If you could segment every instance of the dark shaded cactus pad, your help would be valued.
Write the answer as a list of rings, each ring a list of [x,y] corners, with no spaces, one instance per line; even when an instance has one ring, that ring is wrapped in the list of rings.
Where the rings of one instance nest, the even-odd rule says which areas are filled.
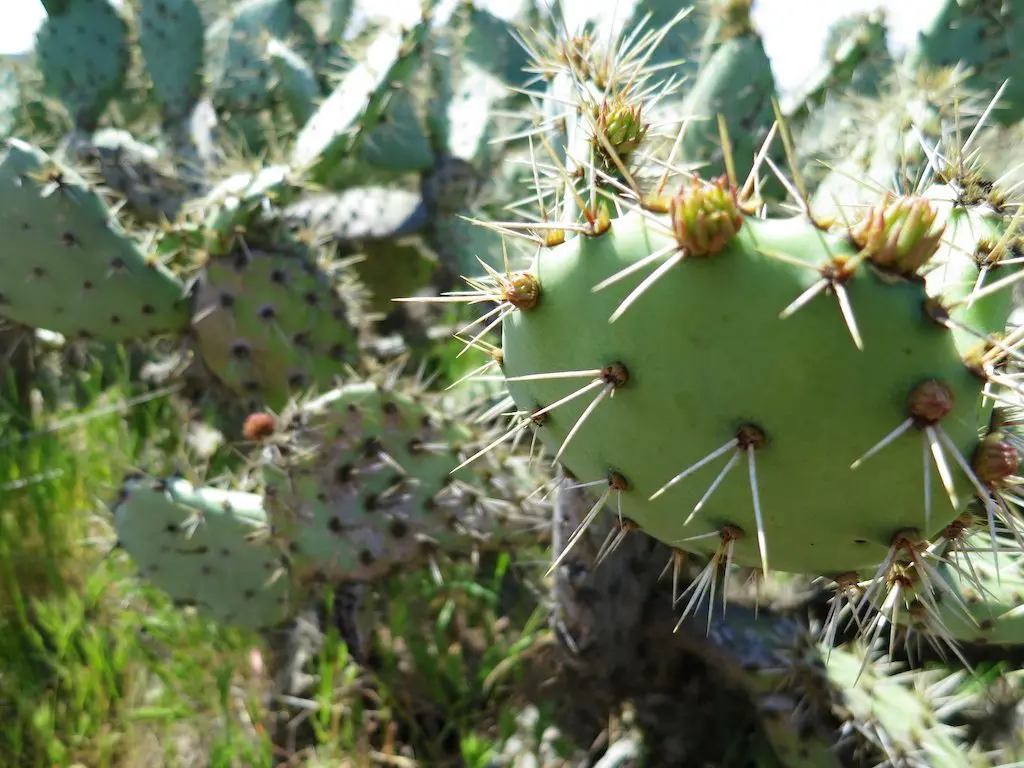
[[[282,413],[277,430],[265,449],[263,474],[267,504],[275,531],[288,538],[298,574],[314,580],[376,580],[399,568],[422,564],[434,550],[467,553],[477,544],[508,545],[530,539],[541,525],[523,502],[536,482],[509,460],[504,474],[468,468],[457,471],[473,434],[467,423],[454,420],[430,396],[416,393],[403,384],[391,386],[362,382],[345,385],[313,401],[295,404]]]
[[[226,255],[210,257],[197,283],[192,326],[196,344],[206,367],[233,391],[276,409],[284,406],[290,396],[309,387],[328,388],[359,357],[361,294],[346,272],[332,273],[317,263],[316,254],[297,243],[280,242],[274,250],[240,244]]]

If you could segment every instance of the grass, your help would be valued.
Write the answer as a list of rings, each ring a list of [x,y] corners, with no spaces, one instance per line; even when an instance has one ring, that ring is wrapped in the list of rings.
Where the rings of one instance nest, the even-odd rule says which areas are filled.
[[[259,668],[264,638],[218,626],[175,606],[136,577],[134,564],[116,547],[107,509],[125,473],[136,467],[160,474],[184,466],[209,477],[230,470],[230,450],[199,469],[182,437],[181,412],[167,397],[139,398],[124,375],[107,388],[94,369],[48,390],[42,423],[52,425],[23,438],[12,427],[13,416],[0,416],[0,658],[0,749],[6,767],[88,766],[94,768],[165,766],[272,766],[275,758],[268,731],[268,674]],[[464,562],[404,575],[381,588],[372,604],[374,664],[370,670],[355,665],[335,630],[329,634],[317,664],[318,684],[294,710],[314,736],[312,745],[293,757],[287,765],[463,765],[484,768],[512,733],[531,685],[521,662],[544,647],[548,637],[543,612],[527,593],[509,601],[520,567],[504,555],[479,564]]]

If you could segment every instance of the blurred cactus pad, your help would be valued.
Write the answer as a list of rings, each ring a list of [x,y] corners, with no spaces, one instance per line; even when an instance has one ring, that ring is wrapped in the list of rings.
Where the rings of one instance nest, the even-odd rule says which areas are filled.
[[[1024,765],[1024,191],[1023,1],[937,0],[923,6],[906,46],[881,10],[838,17],[798,87],[781,81],[772,50],[809,48],[800,18],[776,19],[769,0],[478,3],[458,0],[373,5],[346,0],[48,0],[30,52],[0,61],[0,645],[0,753],[11,768],[248,768],[366,766],[445,768],[1005,768]]]

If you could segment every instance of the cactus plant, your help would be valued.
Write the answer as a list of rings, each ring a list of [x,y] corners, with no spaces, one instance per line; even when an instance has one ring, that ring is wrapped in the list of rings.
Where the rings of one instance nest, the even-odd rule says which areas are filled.
[[[1012,408],[1020,393],[1013,288],[1021,277],[1016,191],[974,166],[978,139],[958,132],[981,121],[975,93],[965,109],[959,71],[914,64],[914,78],[882,78],[877,35],[834,58],[825,77],[782,118],[770,66],[744,0],[702,5],[695,14],[663,3],[639,2],[634,21],[652,11],[657,23],[606,39],[591,18],[569,31],[528,11],[520,26],[466,2],[438,26],[433,2],[408,27],[385,23],[348,45],[352,3],[334,2],[315,32],[308,6],[280,0],[248,0],[206,27],[194,2],[142,2],[135,16],[104,8],[85,24],[82,10],[96,0],[69,0],[54,6],[36,52],[48,90],[62,98],[73,114],[53,153],[16,138],[0,162],[1,230],[9,253],[0,264],[0,317],[15,326],[135,343],[151,335],[185,348],[193,362],[186,375],[221,397],[217,410],[253,411],[243,430],[246,471],[234,475],[234,491],[181,480],[130,480],[114,511],[120,543],[145,577],[220,623],[281,630],[325,587],[374,586],[436,554],[526,548],[550,525],[536,448],[569,479],[578,502],[568,528],[555,508],[555,628],[578,655],[565,665],[596,689],[581,711],[635,701],[640,728],[677,763],[709,744],[703,757],[793,768],[888,760],[893,766],[991,764],[979,741],[951,726],[958,676],[897,675],[873,657],[888,626],[888,655],[921,637],[952,666],[972,663],[972,646],[1019,643],[1019,457],[1023,444]],[[621,682],[629,653],[683,650],[714,688],[713,712],[737,702],[745,736],[719,754],[720,731],[692,723],[682,752],[657,719],[680,723],[693,705],[677,685],[648,692]],[[819,576],[837,590],[817,638],[770,609],[714,616],[722,603],[750,598],[737,576],[784,590]],[[403,354],[425,369],[442,359],[448,381],[497,378],[478,411],[379,367],[379,358]],[[451,353],[410,330],[392,298],[474,305]],[[135,23],[152,97],[131,114],[153,114],[160,125],[98,129],[134,91],[137,76],[123,55]],[[59,40],[96,40],[96,28],[115,30],[89,88],[78,92]],[[624,554],[607,579],[573,555],[589,538],[597,564]],[[1005,50],[982,44],[976,64],[1004,67]],[[222,118],[221,135],[194,129],[205,108]],[[436,296],[453,273],[468,278],[470,290]],[[379,334],[399,328],[407,346],[385,352]],[[112,189],[131,205],[124,219],[101,198]],[[238,164],[239,143],[270,157]],[[324,59],[339,52],[350,58],[339,74]],[[214,549],[239,565],[226,575]],[[812,166],[837,168],[822,184]],[[657,67],[682,53],[686,67]],[[513,410],[509,429],[492,428]]]
[[[194,607],[217,621],[250,629],[273,627],[290,618],[303,596],[290,574],[286,557],[272,538],[260,495],[207,487],[197,487],[180,477],[153,480],[131,479],[125,483],[113,512],[119,546],[129,552],[144,577],[167,593],[174,600]]]
[[[117,224],[100,196],[88,186],[84,179],[42,152],[19,139],[6,139],[4,156],[0,164],[0,186],[3,196],[3,227],[9,252],[19,256],[4,258],[0,270],[4,298],[0,312],[5,318],[31,327],[48,329],[72,338],[97,338],[115,341],[183,330],[187,326],[188,310],[184,286],[166,267],[151,260]],[[53,222],[61,222],[56,231]]]
[[[275,433],[265,439],[263,482],[271,519],[278,534],[287,538],[298,572],[326,581],[360,581],[377,579],[432,548],[452,550],[452,542],[469,538],[493,546],[532,535],[538,521],[524,500],[531,489],[512,470],[514,463],[508,461],[505,479],[492,485],[485,480],[487,472],[466,470],[450,476],[466,446],[476,443],[470,431],[425,399],[426,395],[400,387],[363,382],[346,385],[312,401],[296,404],[282,413]]]

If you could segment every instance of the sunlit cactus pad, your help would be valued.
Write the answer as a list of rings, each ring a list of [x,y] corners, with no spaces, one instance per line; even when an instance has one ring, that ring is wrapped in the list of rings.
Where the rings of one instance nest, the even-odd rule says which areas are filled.
[[[540,439],[579,481],[599,488],[630,530],[639,529],[670,545],[753,568],[824,574],[872,571],[896,549],[932,538],[963,511],[982,483],[969,465],[989,413],[980,396],[990,367],[985,356],[1010,312],[1004,295],[972,294],[980,270],[993,264],[1003,277],[1016,271],[1004,237],[1007,218],[986,207],[956,205],[956,243],[943,241],[951,210],[923,197],[883,197],[854,224],[827,230],[807,216],[761,218],[744,207],[743,196],[724,179],[686,182],[675,195],[649,196],[617,217],[594,214],[589,229],[540,251],[529,270],[477,282],[477,296],[490,295],[503,306],[501,369],[521,415],[520,428],[535,425]]]
[[[183,283],[167,269],[143,252],[130,235],[120,228],[101,196],[71,169],[57,163],[44,152],[18,139],[7,139],[0,162],[0,230],[4,249],[0,261],[0,316],[24,325],[51,330],[72,338],[89,338],[108,341],[138,340],[159,333],[181,332],[188,324],[189,308]]]
[[[149,480],[128,480],[113,513],[119,543],[137,564],[143,577],[173,598],[222,623],[248,628],[271,627],[287,619],[294,609],[298,594],[292,583],[282,551],[270,538],[270,531],[260,495],[195,486],[180,477]]]

